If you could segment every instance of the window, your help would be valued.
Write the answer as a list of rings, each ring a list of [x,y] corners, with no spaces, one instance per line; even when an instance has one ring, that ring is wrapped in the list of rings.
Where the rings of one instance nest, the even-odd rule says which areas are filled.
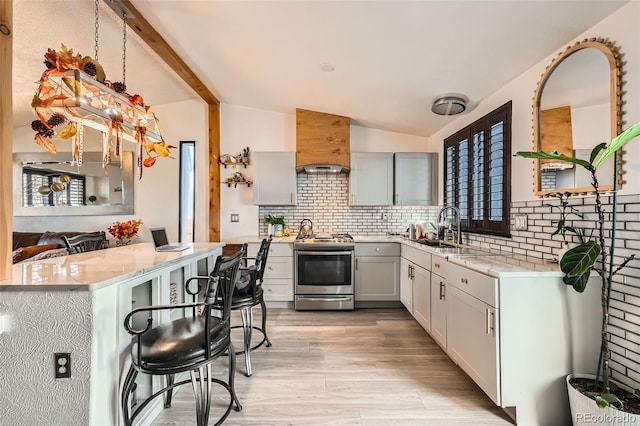
[[[23,167],[23,205],[28,207],[35,206],[79,206],[86,205],[86,176],[52,170]],[[69,181],[60,179],[61,175],[70,177]]]
[[[511,101],[444,140],[445,165],[444,184],[444,193],[445,205],[455,205],[460,209],[463,230],[474,233],[484,233],[505,236],[509,236],[510,198],[511,120]]]
[[[179,195],[180,199],[179,204],[179,242],[195,242],[195,142],[190,142],[180,141],[180,174]]]

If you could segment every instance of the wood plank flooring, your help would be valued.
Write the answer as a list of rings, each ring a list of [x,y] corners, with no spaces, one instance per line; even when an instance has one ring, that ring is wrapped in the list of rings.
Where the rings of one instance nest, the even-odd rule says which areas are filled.
[[[273,346],[252,351],[253,377],[244,377],[244,355],[237,356],[236,390],[243,406],[240,412],[232,411],[224,423],[230,425],[385,425],[508,425],[513,424],[506,414],[491,401],[464,372],[458,368],[410,315],[403,309],[362,309],[345,312],[299,312],[287,309],[269,309],[268,332]],[[194,401],[192,389],[186,385],[175,395],[172,407],[163,411],[153,424],[159,426],[195,424]],[[214,388],[218,395],[212,404],[211,425],[223,411],[229,398],[223,390]],[[224,378],[228,361],[226,357],[213,362],[217,377]],[[242,330],[236,330],[233,337],[236,348],[241,347]],[[255,309],[255,321],[260,320],[260,309]],[[234,324],[240,324],[240,318],[234,316]]]

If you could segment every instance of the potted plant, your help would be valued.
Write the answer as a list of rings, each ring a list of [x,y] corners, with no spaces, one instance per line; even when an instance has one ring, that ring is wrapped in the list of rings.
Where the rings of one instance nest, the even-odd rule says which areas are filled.
[[[595,196],[595,206],[598,219],[596,225],[595,240],[583,241],[577,246],[568,250],[560,260],[560,267],[564,274],[563,283],[572,286],[575,291],[583,293],[592,271],[599,276],[601,295],[601,341],[596,374],[590,378],[581,378],[569,376],[567,380],[574,424],[591,423],[600,419],[606,419],[610,424],[628,424],[640,421],[640,417],[630,413],[640,414],[640,392],[631,392],[618,386],[610,381],[609,372],[608,324],[611,288],[614,276],[635,258],[635,254],[627,257],[618,265],[614,265],[615,231],[617,200],[617,168],[616,153],[628,142],[640,135],[640,123],[636,123],[616,137],[608,144],[602,143],[593,148],[589,160],[578,159],[556,152],[516,152],[516,156],[535,159],[548,159],[569,162],[584,169],[590,174]],[[605,230],[605,210],[602,204],[602,196],[596,172],[601,165],[614,155],[614,188],[612,196],[612,211],[609,218],[614,225],[608,236]],[[588,413],[584,412],[586,405],[582,404],[580,410],[575,410],[576,394],[595,407],[605,408],[610,411]]]
[[[279,237],[283,236],[284,226],[285,222],[284,221],[284,216],[274,216],[269,214],[265,216],[265,222],[269,224],[270,228],[268,232],[269,235],[273,235]]]

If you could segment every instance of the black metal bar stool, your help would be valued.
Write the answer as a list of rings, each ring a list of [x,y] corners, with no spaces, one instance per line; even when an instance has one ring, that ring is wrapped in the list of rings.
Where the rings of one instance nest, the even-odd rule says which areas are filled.
[[[196,418],[198,426],[206,426],[209,419],[212,383],[217,383],[226,389],[230,395],[229,404],[225,412],[216,422],[217,426],[224,421],[230,412],[234,403],[238,412],[242,409],[241,405],[236,395],[234,385],[235,363],[235,351],[231,341],[230,330],[230,320],[231,302],[243,253],[239,253],[234,256],[226,259],[219,256],[212,272],[206,279],[207,283],[203,293],[201,286],[202,277],[192,277],[185,284],[188,293],[192,295],[194,302],[183,304],[140,307],[133,310],[126,316],[124,323],[125,329],[135,337],[131,349],[131,358],[132,364],[124,381],[121,398],[121,404],[125,425],[131,425],[133,421],[152,400],[162,394],[166,393],[165,408],[170,406],[173,389],[183,384],[192,383],[196,404]],[[138,372],[166,376],[166,386],[154,393],[140,404],[130,417],[129,401]],[[152,312],[177,308],[192,308],[192,316],[179,319],[153,327]],[[229,353],[229,369],[228,382],[212,378],[210,363],[227,352]],[[145,328],[137,331],[132,324],[132,317],[139,312],[149,312],[149,317]],[[190,379],[174,383],[174,374],[190,371]],[[192,280],[198,282],[197,291],[192,291],[188,288]],[[195,302],[199,294],[203,294],[203,302]]]
[[[236,352],[236,355],[245,354],[245,365],[246,371],[245,375],[248,377],[252,375],[251,361],[250,352],[262,346],[265,342],[267,347],[272,346],[266,331],[267,310],[264,298],[264,294],[262,286],[263,278],[272,237],[270,235],[268,239],[263,239],[256,255],[254,264],[247,267],[241,267],[235,290],[232,297],[232,310],[240,310],[243,326],[233,326],[232,328],[243,328],[244,347],[242,351]],[[262,321],[261,327],[253,326],[253,307],[261,305]],[[262,334],[262,338],[260,342],[251,347],[253,330],[256,330]],[[248,259],[254,259],[246,256],[247,252],[247,245],[244,243],[243,248],[245,266]]]

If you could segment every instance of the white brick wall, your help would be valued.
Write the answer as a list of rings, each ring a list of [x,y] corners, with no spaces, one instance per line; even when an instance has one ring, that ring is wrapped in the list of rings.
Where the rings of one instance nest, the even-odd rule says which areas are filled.
[[[381,206],[369,207],[348,205],[349,189],[349,178],[345,175],[297,175],[298,205],[293,207],[283,206],[260,206],[259,211],[260,220],[259,229],[261,235],[267,235],[267,225],[263,219],[268,214],[285,217],[285,222],[293,234],[297,232],[300,221],[306,218],[312,220],[315,233],[350,233],[356,235],[374,235],[389,232],[404,233],[410,224],[423,221],[434,221],[439,208],[438,206],[427,207],[419,206]],[[382,221],[381,217],[384,212],[388,215],[389,221]]]

